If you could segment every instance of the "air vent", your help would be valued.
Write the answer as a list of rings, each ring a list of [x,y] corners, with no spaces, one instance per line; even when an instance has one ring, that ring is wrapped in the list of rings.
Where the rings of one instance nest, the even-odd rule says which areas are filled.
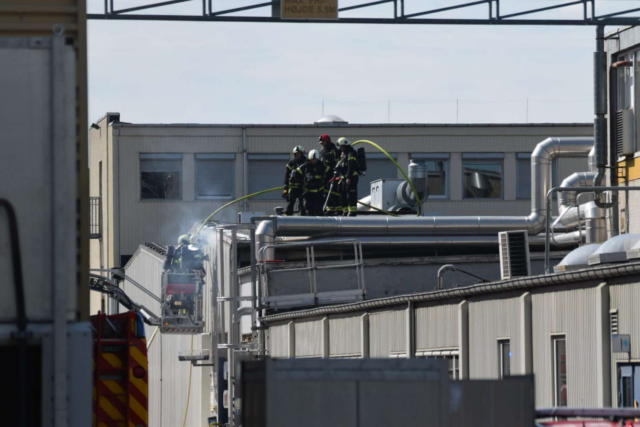
[[[499,233],[499,237],[500,245],[499,249],[500,253],[500,259],[501,275],[502,279],[507,279],[517,277],[524,277],[530,275],[530,267],[529,248],[528,235],[526,231],[512,231],[508,232],[503,232]]]
[[[615,134],[616,148],[618,157],[628,155],[634,154],[633,133],[633,110],[629,109],[621,110],[616,112],[615,125]]]
[[[618,311],[617,309],[614,309],[610,310],[610,321],[611,335],[617,335],[618,333]]]

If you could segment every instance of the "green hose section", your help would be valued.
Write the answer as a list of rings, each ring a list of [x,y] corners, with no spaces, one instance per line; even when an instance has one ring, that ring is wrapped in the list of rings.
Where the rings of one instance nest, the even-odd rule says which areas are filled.
[[[367,204],[359,201],[357,202],[362,205],[371,209],[373,209],[384,214],[389,215],[394,217],[398,217],[399,215],[394,213],[383,210]]]
[[[264,190],[248,195],[242,197],[234,200],[224,205],[213,212],[210,216],[206,218],[198,228],[195,234],[199,233],[202,228],[219,212],[231,205],[247,199],[267,193],[285,189],[282,187],[277,187],[273,188]]]
[[[375,147],[380,151],[386,155],[395,165],[398,168],[409,184],[415,196],[418,207],[418,211],[417,216],[421,216],[422,212],[421,207],[421,202],[418,195],[417,191],[414,186],[412,180],[408,176],[404,170],[396,161],[386,150],[376,143],[372,141],[366,140],[359,140],[351,144],[354,146],[360,143],[366,143],[371,145]]]
[[[367,143],[375,147],[380,151],[386,155],[396,166],[401,172],[409,184],[415,196],[418,207],[418,211],[417,216],[422,216],[421,203],[418,194],[411,180],[408,176],[404,170],[388,152],[383,148],[379,145],[374,142],[367,140],[359,140],[351,144],[354,146],[360,143]]]

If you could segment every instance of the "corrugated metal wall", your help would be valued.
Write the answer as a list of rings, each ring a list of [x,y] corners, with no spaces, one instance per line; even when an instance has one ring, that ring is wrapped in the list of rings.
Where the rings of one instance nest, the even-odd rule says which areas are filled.
[[[361,346],[362,340],[362,322],[361,315],[351,315],[349,316],[329,317],[330,357],[339,356],[362,356],[362,350]]]
[[[554,392],[552,338],[553,334],[564,334],[566,338],[568,393],[567,391],[568,407],[597,407],[597,398],[596,323],[596,295],[594,287],[585,289],[559,290],[554,292],[532,293],[532,313],[535,385],[536,389],[536,405],[542,407],[554,406],[553,398]]]
[[[521,342],[519,311],[519,298],[498,298],[478,301],[474,300],[469,303],[469,348],[473,350],[469,361],[470,379],[486,379],[499,378],[499,348],[498,339],[509,339],[512,356],[511,361],[511,372],[516,375],[524,370],[520,363],[519,351]]]
[[[459,346],[458,341],[458,331],[459,321],[457,304],[447,304],[445,305],[437,305],[419,306],[416,308],[415,323],[415,328],[416,350],[432,350],[442,348],[456,348]]]
[[[190,369],[190,363],[178,361],[178,352],[191,349],[191,341],[193,336],[193,349],[209,348],[208,336],[200,335],[165,335],[158,333],[148,350],[149,370],[149,427],[171,427],[182,425],[186,410],[190,371],[191,371],[191,393],[187,426],[200,427],[205,423],[209,412],[210,398],[208,385],[210,369],[204,368]],[[160,298],[161,292],[161,278],[163,257],[146,248],[140,248],[124,273]],[[143,305],[158,316],[161,312],[159,303],[128,282],[124,282],[123,289],[132,300]],[[145,325],[147,338],[149,341],[156,328]],[[120,311],[126,311],[122,306]]]
[[[317,319],[300,322],[295,322],[295,353],[296,357],[322,357],[323,339],[323,326],[322,319]]]
[[[640,283],[634,283],[621,286],[610,286],[610,310],[617,310],[618,334],[630,334],[632,338],[630,341],[631,349],[631,354],[623,353],[612,353],[611,373],[612,383],[612,402],[613,406],[617,406],[618,400],[617,389],[618,391],[618,364],[622,362],[628,362],[630,358],[636,361],[640,359],[640,311],[638,307],[640,300]]]
[[[289,345],[290,341],[289,330],[289,326],[288,322],[271,325],[268,330],[268,346],[269,356],[273,358],[284,358],[289,357]]]
[[[369,319],[370,329],[370,358],[388,358],[393,353],[406,353],[407,346],[406,341],[407,312],[406,309],[370,313]]]

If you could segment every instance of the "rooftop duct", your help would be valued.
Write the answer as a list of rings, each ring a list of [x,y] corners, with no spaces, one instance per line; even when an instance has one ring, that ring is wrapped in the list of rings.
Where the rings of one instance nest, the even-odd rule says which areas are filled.
[[[336,236],[346,237],[371,236],[447,236],[494,235],[503,231],[525,231],[530,235],[536,235],[544,230],[546,211],[546,194],[552,188],[551,179],[552,163],[556,158],[586,156],[593,147],[593,138],[581,137],[550,137],[537,145],[531,156],[532,184],[531,215],[525,216],[462,216],[398,217],[275,217],[271,220],[262,221],[256,231],[258,247],[275,243],[275,236],[321,236],[325,237]],[[273,259],[275,253],[266,254],[266,259]]]
[[[565,256],[565,257],[558,265],[554,267],[554,272],[560,273],[583,269],[588,267],[588,257],[600,248],[601,244],[589,244],[577,248]]]
[[[314,124],[319,125],[342,125],[347,124],[349,123],[345,120],[335,115],[326,115],[314,122]]]
[[[602,244],[598,250],[588,257],[588,265],[596,265],[608,263],[623,262],[627,262],[627,251],[632,249],[637,244],[640,242],[640,234],[624,234],[613,237]]]

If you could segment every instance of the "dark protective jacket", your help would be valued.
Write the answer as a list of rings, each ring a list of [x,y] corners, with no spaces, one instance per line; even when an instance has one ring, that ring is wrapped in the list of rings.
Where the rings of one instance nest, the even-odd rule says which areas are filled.
[[[292,172],[296,171],[296,169],[303,165],[308,160],[304,155],[299,159],[295,157],[287,163],[284,178],[284,186],[292,189],[301,188],[303,182],[297,178]]]
[[[331,168],[326,165],[320,160],[319,160],[314,164],[308,161],[294,171],[298,176],[303,178],[303,186],[305,190],[315,193],[324,189],[325,177],[331,173]]]
[[[192,250],[186,245],[181,245],[176,249],[174,257],[174,263],[175,267],[184,270],[202,270],[203,268],[204,252],[200,249]]]
[[[335,144],[331,143],[327,143],[325,147],[321,150],[320,155],[320,160],[328,166],[332,170],[334,169],[337,163],[340,158],[340,153]]]
[[[339,176],[343,179],[347,179],[355,176],[359,176],[360,174],[356,151],[353,148],[349,146],[345,151],[343,156],[338,162],[335,169],[337,171]]]

